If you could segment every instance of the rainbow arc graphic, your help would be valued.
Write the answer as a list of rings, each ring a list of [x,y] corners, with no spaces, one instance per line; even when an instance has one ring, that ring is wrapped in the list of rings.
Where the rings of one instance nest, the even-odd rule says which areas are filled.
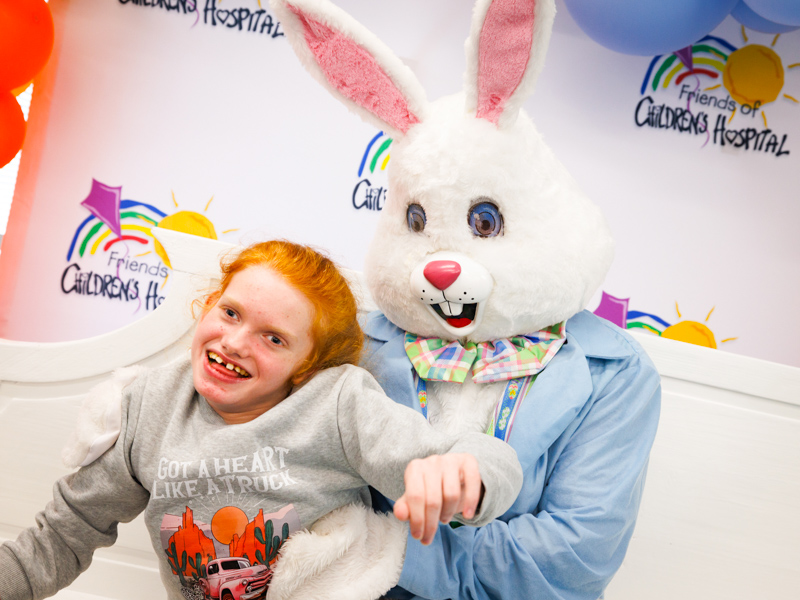
[[[119,214],[121,235],[117,235],[109,224],[93,214],[85,219],[77,228],[71,242],[67,256],[67,261],[71,260],[76,251],[81,258],[87,253],[94,255],[101,247],[103,251],[108,251],[114,244],[124,241],[130,241],[145,245],[153,238],[150,228],[157,225],[161,219],[167,216],[164,212],[149,204],[132,200],[121,200],[119,204],[120,210]]]
[[[380,170],[385,170],[390,159],[390,155],[388,151],[393,141],[391,137],[386,137],[379,145],[375,145],[384,137],[384,132],[382,131],[373,137],[367,146],[360,163],[358,171],[358,177],[361,177],[369,164],[369,172],[373,174],[380,163]]]
[[[678,86],[686,78],[691,75],[705,75],[713,79],[718,79],[724,70],[729,54],[737,50],[732,44],[718,37],[712,36],[706,36],[696,44],[683,51],[666,56],[660,55],[653,58],[648,68],[640,90],[641,94],[645,94],[649,86],[654,92],[660,87],[666,89],[674,79]]]

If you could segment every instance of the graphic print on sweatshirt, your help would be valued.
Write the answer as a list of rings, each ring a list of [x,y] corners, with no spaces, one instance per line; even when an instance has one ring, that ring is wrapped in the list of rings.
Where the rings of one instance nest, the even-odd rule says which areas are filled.
[[[277,491],[299,483],[290,477],[286,461],[287,449],[264,447],[249,455],[230,458],[214,458],[191,461],[180,461],[162,457],[159,462],[156,479],[151,490],[151,508],[166,509],[161,522],[160,538],[165,557],[187,600],[253,600],[265,597],[279,548],[292,532],[302,529],[298,513],[291,502],[276,509]]]

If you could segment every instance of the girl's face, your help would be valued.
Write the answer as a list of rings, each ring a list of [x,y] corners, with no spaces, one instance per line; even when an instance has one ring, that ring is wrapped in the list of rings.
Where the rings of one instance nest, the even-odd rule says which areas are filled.
[[[310,301],[280,275],[266,267],[252,266],[235,274],[219,300],[201,317],[194,335],[191,354],[195,388],[227,423],[240,423],[252,420],[286,398],[292,387],[291,379],[314,348],[311,332],[314,309]]]

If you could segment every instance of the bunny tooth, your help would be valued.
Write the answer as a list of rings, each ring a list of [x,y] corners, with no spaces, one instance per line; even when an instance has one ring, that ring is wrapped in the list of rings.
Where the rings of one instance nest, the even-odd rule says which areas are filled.
[[[449,317],[456,317],[462,314],[464,309],[464,305],[456,302],[445,301],[438,305],[444,314]]]

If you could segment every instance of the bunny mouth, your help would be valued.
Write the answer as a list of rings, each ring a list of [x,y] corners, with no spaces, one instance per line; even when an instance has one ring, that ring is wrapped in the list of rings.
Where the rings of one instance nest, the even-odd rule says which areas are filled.
[[[445,301],[441,303],[429,305],[437,315],[453,328],[461,329],[470,325],[474,322],[478,303],[463,304],[449,301]]]
[[[465,338],[473,333],[479,326],[489,298],[494,287],[494,281],[488,270],[474,259],[462,253],[449,251],[438,251],[426,256],[413,269],[409,278],[411,297],[418,299],[430,314],[429,320],[435,320],[436,326],[435,331],[447,338]]]

